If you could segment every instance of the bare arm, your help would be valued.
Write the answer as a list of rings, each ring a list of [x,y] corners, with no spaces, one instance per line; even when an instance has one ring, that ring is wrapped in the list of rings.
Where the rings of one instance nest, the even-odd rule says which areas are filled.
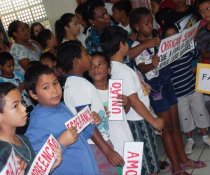
[[[123,166],[124,164],[123,158],[109,146],[103,138],[102,136],[96,127],[95,127],[93,135],[91,138],[93,141],[104,154],[107,158],[110,163],[114,166],[118,166],[119,165]]]
[[[26,71],[28,67],[28,65],[30,62],[28,58],[24,58],[22,59],[18,62],[22,68]]]
[[[128,96],[128,97],[130,101],[131,106],[136,112],[137,113],[141,116],[149,123],[155,128],[158,130],[162,130],[164,126],[164,123],[162,119],[158,118],[154,118],[152,115],[143,103],[140,101],[138,96],[137,93],[135,93]]]

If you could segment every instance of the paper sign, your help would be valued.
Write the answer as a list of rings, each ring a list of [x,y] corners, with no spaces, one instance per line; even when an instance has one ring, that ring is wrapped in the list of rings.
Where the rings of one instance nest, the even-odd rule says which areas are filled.
[[[68,121],[65,124],[66,128],[69,129],[71,127],[76,127],[77,131],[78,134],[93,121],[93,120],[90,109],[87,105],[86,107],[85,107],[76,115]]]
[[[143,147],[144,143],[142,142],[125,142],[124,149],[124,159],[125,163],[123,167],[123,175],[141,175],[142,164],[143,154]]]
[[[11,153],[8,159],[6,164],[3,169],[0,173],[0,175],[16,175],[20,172],[17,171],[19,170],[18,168],[18,164],[15,157],[15,153],[13,149],[12,149]]]
[[[120,99],[118,99],[118,95],[121,94],[122,94],[122,80],[117,80],[109,79],[109,96],[108,105],[108,109],[110,113],[109,121],[110,120],[123,120],[123,112],[122,105],[121,107],[119,103],[118,103]]]
[[[58,147],[59,145],[59,144],[55,138],[54,139],[53,135],[50,135],[45,143],[42,147],[41,149],[35,158],[28,173],[28,175],[37,175],[39,174],[44,175],[48,175],[56,159],[55,160],[54,153],[54,149]]]
[[[194,38],[197,32],[198,26],[199,26],[199,22],[198,22],[191,27],[187,29],[182,32],[181,44],[179,45],[181,45],[180,48],[181,49],[180,52],[180,56],[181,56],[193,49],[194,49],[195,45],[194,47]]]
[[[208,64],[203,64],[199,63],[197,66],[196,79],[196,85],[195,90],[198,92],[209,94],[210,94],[210,65]]]
[[[196,34],[199,24],[199,22],[196,23],[196,24],[180,33],[177,34],[164,39],[161,41],[158,52],[159,61],[159,65],[157,66],[156,70],[159,70],[165,67],[178,59],[186,53],[193,49],[194,49],[194,38]]]

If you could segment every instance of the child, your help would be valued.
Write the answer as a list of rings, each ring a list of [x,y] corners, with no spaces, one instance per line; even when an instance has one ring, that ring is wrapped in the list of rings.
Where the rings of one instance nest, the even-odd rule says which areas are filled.
[[[31,40],[37,41],[37,37],[40,31],[44,30],[44,26],[40,23],[38,22],[34,22],[36,23],[31,24],[30,29],[30,36]]]
[[[89,72],[94,85],[97,89],[101,100],[103,103],[105,109],[108,110],[108,81],[110,74],[111,69],[110,64],[110,62],[106,59],[104,54],[99,52],[95,52],[97,53],[92,54],[91,63],[91,68]],[[124,142],[127,141],[133,141],[132,133],[131,132],[126,119],[122,120],[124,121],[108,121],[109,124],[110,138],[116,151],[122,156],[123,156],[123,152]],[[123,95],[122,101],[118,101],[125,107],[125,112],[129,111],[129,104],[128,99],[124,96]],[[119,166],[118,171],[121,172],[120,168]],[[121,174],[123,173],[118,173]],[[124,114],[125,117],[125,113]]]
[[[28,171],[35,157],[35,155],[30,143],[26,137],[18,135],[15,134],[16,128],[19,127],[23,126],[26,124],[27,118],[26,108],[24,106],[21,102],[21,96],[19,90],[11,83],[7,82],[5,83],[0,83],[0,139],[0,171],[2,170],[7,161],[12,149],[13,148],[18,159],[19,163],[19,165],[23,174],[27,174]],[[61,151],[60,147],[55,149],[55,153],[57,156],[57,161],[53,166],[52,170],[58,166],[61,162],[62,158],[61,155]]]
[[[119,1],[114,4],[112,8],[113,14],[112,16],[117,23],[119,23],[118,26],[122,27],[124,29],[128,32],[128,36],[130,36],[132,33],[132,31],[129,24],[129,15],[132,9],[132,6],[130,1],[126,0],[124,1]]]
[[[158,58],[155,54],[155,45],[151,49],[146,49],[138,55],[135,59],[136,64],[139,71],[144,74],[145,80],[151,87],[151,91],[149,96],[151,105],[156,114],[165,121],[166,127],[163,128],[162,135],[163,144],[168,157],[171,162],[173,174],[182,175],[180,174],[188,175],[188,173],[183,170],[182,167],[186,167],[199,168],[206,166],[206,164],[201,164],[201,162],[196,162],[188,159],[184,152],[184,148],[179,126],[177,106],[177,99],[173,87],[171,83],[171,75],[170,70],[167,66],[159,71],[155,69],[159,62]],[[133,11],[130,17],[132,20],[130,24],[132,28],[138,32],[138,40],[134,42],[133,46],[140,44],[140,45],[144,45],[144,42],[150,40],[152,32],[152,16],[150,12],[147,8],[138,8]],[[179,143],[179,144],[175,146],[175,143]]]
[[[26,106],[28,114],[29,112],[29,115],[33,108],[33,103],[32,103],[30,98],[24,87],[24,82],[23,84],[24,79],[23,75],[18,71],[14,69],[14,59],[12,55],[10,53],[6,52],[2,52],[1,54],[0,52],[0,69],[2,73],[2,74],[0,77],[0,82],[9,82],[17,86],[22,95],[22,101],[25,106]],[[24,134],[27,128],[28,124],[24,126],[26,127],[21,128],[17,128],[19,129],[17,130],[19,134]]]
[[[111,74],[111,79],[123,79],[123,95],[126,95],[130,101],[131,107],[127,115],[127,119],[129,124],[135,141],[141,141],[145,143],[144,152],[147,152],[143,157],[142,175],[147,174],[155,174],[159,171],[158,162],[154,137],[155,137],[154,131],[151,125],[158,130],[162,130],[164,126],[164,123],[162,119],[153,117],[149,110],[150,108],[149,100],[148,95],[144,94],[141,83],[135,71],[128,67],[127,65],[123,64],[123,57],[127,54],[128,50],[128,46],[126,42],[127,36],[127,32],[120,27],[114,26],[116,27],[109,27],[102,33],[101,38],[101,45],[103,50],[107,57],[111,59],[111,67],[112,65]]]
[[[106,119],[104,108],[101,102],[97,91],[93,85],[83,77],[84,72],[90,70],[90,56],[80,42],[76,40],[72,41],[69,41],[62,44],[60,46],[58,49],[58,60],[59,64],[65,73],[68,76],[65,84],[64,91],[64,102],[70,110],[72,105],[76,108],[76,112],[72,110],[74,114],[80,111],[84,106],[89,105],[91,109],[91,111],[95,111],[100,117],[102,121],[98,127],[97,134],[99,130],[103,137],[103,139],[100,134],[96,135],[95,134],[96,138],[92,138],[95,144],[90,140],[88,142],[93,152],[97,162],[99,168],[100,174],[117,174],[117,169],[113,166],[119,165],[123,166],[123,160],[119,154],[112,149],[112,144],[110,140],[109,132],[109,128],[107,118]],[[98,141],[102,142],[99,145]],[[104,147],[101,146],[103,142]],[[110,153],[107,155],[108,151]],[[107,147],[106,150],[104,148]]]
[[[48,29],[43,29],[45,30],[40,31],[37,37],[37,40],[42,47],[43,49],[43,53],[46,52],[50,52],[54,54],[55,56],[56,54],[57,40],[52,32]]]
[[[29,126],[27,130],[26,135],[29,139],[36,154],[38,153],[45,141],[51,133],[55,136],[61,145],[64,150],[63,159],[60,165],[52,174],[68,175],[71,174],[77,174],[98,175],[98,170],[94,158],[88,145],[86,140],[91,137],[93,132],[94,126],[90,125],[87,127],[78,135],[75,127],[71,127],[67,131],[64,123],[74,116],[72,114],[68,109],[68,108],[61,103],[60,102],[62,96],[62,92],[61,87],[54,73],[51,69],[44,65],[40,65],[38,66],[33,66],[28,69],[25,75],[26,88],[28,89],[30,96],[34,99],[38,101],[38,105],[34,109],[31,114],[31,120]]]
[[[208,0],[199,0],[197,6],[198,4],[198,8],[199,12],[203,19],[207,21],[207,25],[201,28],[198,33],[196,43],[197,43],[196,48],[200,50],[203,60],[204,63],[210,63],[210,47],[209,43],[210,35],[210,21],[209,17],[210,11],[209,12],[210,5],[210,1]]]
[[[40,61],[42,64],[47,66],[53,70],[55,69],[57,64],[57,60],[55,56],[55,55],[50,52],[47,52],[43,53],[40,57]]]
[[[86,34],[80,33],[80,25],[77,18],[74,14],[68,13],[66,13],[62,15],[60,19],[56,21],[55,26],[56,36],[59,43],[59,44],[64,42],[67,41],[72,40],[76,40],[78,39],[83,45],[85,47]]]
[[[178,109],[181,129],[187,136],[189,138],[185,147],[185,153],[190,155],[193,151],[194,141],[192,136],[192,132],[197,126],[201,132],[203,138],[203,142],[210,147],[210,139],[207,133],[206,128],[208,128],[210,124],[209,115],[205,106],[204,98],[202,93],[195,92],[195,75],[192,71],[191,63],[193,59],[197,59],[200,55],[198,51],[195,49],[187,53],[177,60],[170,65],[170,67],[173,72],[172,77],[172,81],[174,88],[178,101]],[[164,33],[165,37],[167,37],[176,34],[178,32],[175,26],[169,26],[164,29]]]
[[[45,65],[52,69],[57,77],[62,87],[64,86],[66,79],[66,78],[61,68],[57,66],[57,59],[54,54],[50,53],[51,52],[46,52],[42,54],[40,58],[40,62],[44,65]]]

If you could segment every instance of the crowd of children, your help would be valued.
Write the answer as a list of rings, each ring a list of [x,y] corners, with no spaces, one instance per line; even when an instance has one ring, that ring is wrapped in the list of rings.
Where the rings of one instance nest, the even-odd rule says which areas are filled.
[[[30,26],[18,20],[11,22],[8,28],[8,36],[14,39],[11,48],[0,50],[0,172],[4,167],[12,149],[15,151],[21,175],[27,173],[36,155],[52,133],[61,146],[54,149],[56,160],[49,174],[58,175],[121,175],[124,164],[123,155],[123,148],[126,141],[132,142],[139,141],[144,142],[142,170],[141,175],[157,175],[162,167],[157,153],[156,134],[160,134],[165,151],[170,161],[170,170],[172,175],[189,175],[186,168],[202,168],[206,166],[204,162],[191,160],[186,156],[194,151],[193,129],[198,128],[202,136],[203,143],[210,146],[210,139],[208,135],[208,128],[210,124],[210,117],[205,106],[204,95],[195,91],[195,69],[198,62],[209,63],[210,53],[209,39],[210,35],[210,0],[198,0],[192,6],[187,5],[185,0],[162,0],[151,0],[151,9],[144,7],[135,8],[129,0],[118,0],[106,2],[102,0],[88,0],[78,5],[74,13],[64,13],[55,23],[55,34],[40,23],[36,22]],[[204,26],[200,26],[195,39],[195,48],[188,52],[172,63],[159,70],[156,69],[160,62],[157,52],[161,39],[174,35],[192,26],[202,18],[206,21]],[[123,121],[109,121],[108,99],[109,95],[108,87],[109,79],[121,79],[123,84],[122,94],[118,95],[118,105],[123,107]],[[66,128],[64,123],[70,119],[86,106],[90,106],[92,121],[82,132],[78,133],[75,127]],[[187,135],[187,142],[184,147],[181,131]],[[85,28],[80,32],[80,24]],[[153,33],[155,28],[159,35]]]

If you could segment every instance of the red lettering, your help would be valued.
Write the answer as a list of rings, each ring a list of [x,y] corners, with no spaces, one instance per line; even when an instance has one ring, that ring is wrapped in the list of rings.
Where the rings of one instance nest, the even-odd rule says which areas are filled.
[[[126,173],[126,175],[137,175],[137,171],[133,170],[127,170]]]
[[[130,165],[127,166],[128,169],[133,168],[138,168],[138,165],[139,161],[131,160],[133,161],[130,161],[126,162]]]
[[[128,159],[135,157],[139,157],[139,154],[137,153],[132,152],[128,151],[128,154],[130,154],[130,156],[128,156]]]
[[[120,114],[121,113],[121,109],[119,108],[114,108],[116,107],[112,108],[112,113],[115,114]]]
[[[112,84],[112,88],[113,87],[117,89],[119,89],[121,87],[121,83],[117,82],[115,82]]]

